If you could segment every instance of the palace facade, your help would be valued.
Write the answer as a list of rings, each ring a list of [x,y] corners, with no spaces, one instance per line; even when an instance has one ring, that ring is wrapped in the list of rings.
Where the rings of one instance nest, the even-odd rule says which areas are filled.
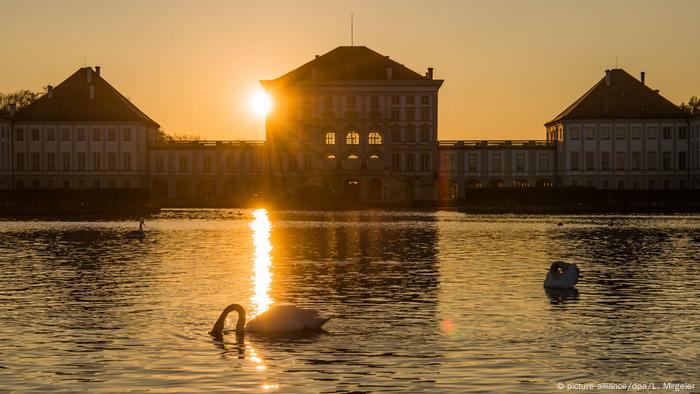
[[[527,188],[580,187],[602,189],[700,189],[700,116],[690,117],[645,84],[643,72],[639,80],[620,69],[606,71],[605,76],[572,105],[546,124],[546,139],[525,141],[440,141],[438,137],[438,92],[444,80],[435,79],[432,67],[421,74],[366,47],[339,47],[275,79],[260,82],[276,104],[266,120],[266,141],[167,141],[159,138],[158,125],[102,78],[100,67],[83,67],[23,110],[0,116],[0,189],[150,189],[152,201],[164,206],[240,206],[259,198],[315,204],[338,201],[393,205],[398,204],[434,205],[442,201],[463,200],[470,190],[484,188]]]

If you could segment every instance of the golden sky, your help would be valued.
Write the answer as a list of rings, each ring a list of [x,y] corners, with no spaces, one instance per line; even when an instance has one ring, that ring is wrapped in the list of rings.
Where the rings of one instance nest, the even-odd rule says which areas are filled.
[[[435,77],[446,80],[440,92],[439,133],[441,139],[545,139],[544,123],[557,115],[603,76],[605,68],[622,67],[635,76],[645,70],[647,83],[677,105],[700,92],[700,1],[416,1],[372,0],[214,1],[0,0],[0,93],[25,88],[37,90],[48,84],[57,85],[85,63],[102,66],[102,75],[170,133],[197,134],[206,139],[264,139],[264,121],[251,112],[249,102],[261,79],[272,79],[340,45],[350,45],[349,15],[355,13],[355,45],[366,45],[422,74],[427,67],[435,67]]]

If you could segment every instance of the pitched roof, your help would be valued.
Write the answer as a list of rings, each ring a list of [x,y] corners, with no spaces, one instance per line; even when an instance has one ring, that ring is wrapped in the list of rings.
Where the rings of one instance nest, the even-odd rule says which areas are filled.
[[[159,125],[141,111],[90,67],[85,67],[77,71],[53,89],[51,98],[47,92],[33,103],[19,111],[15,115],[15,121],[94,121],[141,122],[153,127],[159,127]],[[90,86],[94,86],[94,98],[90,99]],[[88,82],[88,72],[91,76]]]
[[[620,68],[605,71],[609,74],[609,83],[605,82],[608,76],[604,77],[587,92],[546,125],[562,120],[581,119],[650,119],[687,118],[687,114],[674,104]]]
[[[314,59],[276,79],[268,81],[261,81],[262,85],[271,84],[291,84],[308,80],[325,81],[387,80],[387,68],[392,68],[392,80],[430,81],[431,79],[416,72],[395,61],[364,46],[340,46]]]

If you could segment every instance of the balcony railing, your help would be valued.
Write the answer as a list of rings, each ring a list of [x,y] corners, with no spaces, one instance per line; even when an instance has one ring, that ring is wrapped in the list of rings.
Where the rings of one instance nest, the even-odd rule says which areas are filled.
[[[544,140],[442,140],[438,142],[440,148],[519,148],[554,148],[556,143]]]
[[[204,148],[219,147],[223,148],[240,147],[263,147],[266,141],[260,140],[175,140],[173,141],[157,141],[150,147],[155,148]]]

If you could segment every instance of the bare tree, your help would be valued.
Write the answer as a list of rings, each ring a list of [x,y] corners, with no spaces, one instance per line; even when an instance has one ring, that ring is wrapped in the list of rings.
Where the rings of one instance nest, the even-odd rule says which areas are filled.
[[[689,99],[688,104],[682,103],[680,106],[681,109],[691,115],[700,114],[700,101],[697,96],[693,96]]]
[[[15,104],[15,110],[18,111],[28,106],[37,100],[43,93],[23,89],[5,94],[0,93],[0,112],[5,113],[10,113],[10,105]]]

